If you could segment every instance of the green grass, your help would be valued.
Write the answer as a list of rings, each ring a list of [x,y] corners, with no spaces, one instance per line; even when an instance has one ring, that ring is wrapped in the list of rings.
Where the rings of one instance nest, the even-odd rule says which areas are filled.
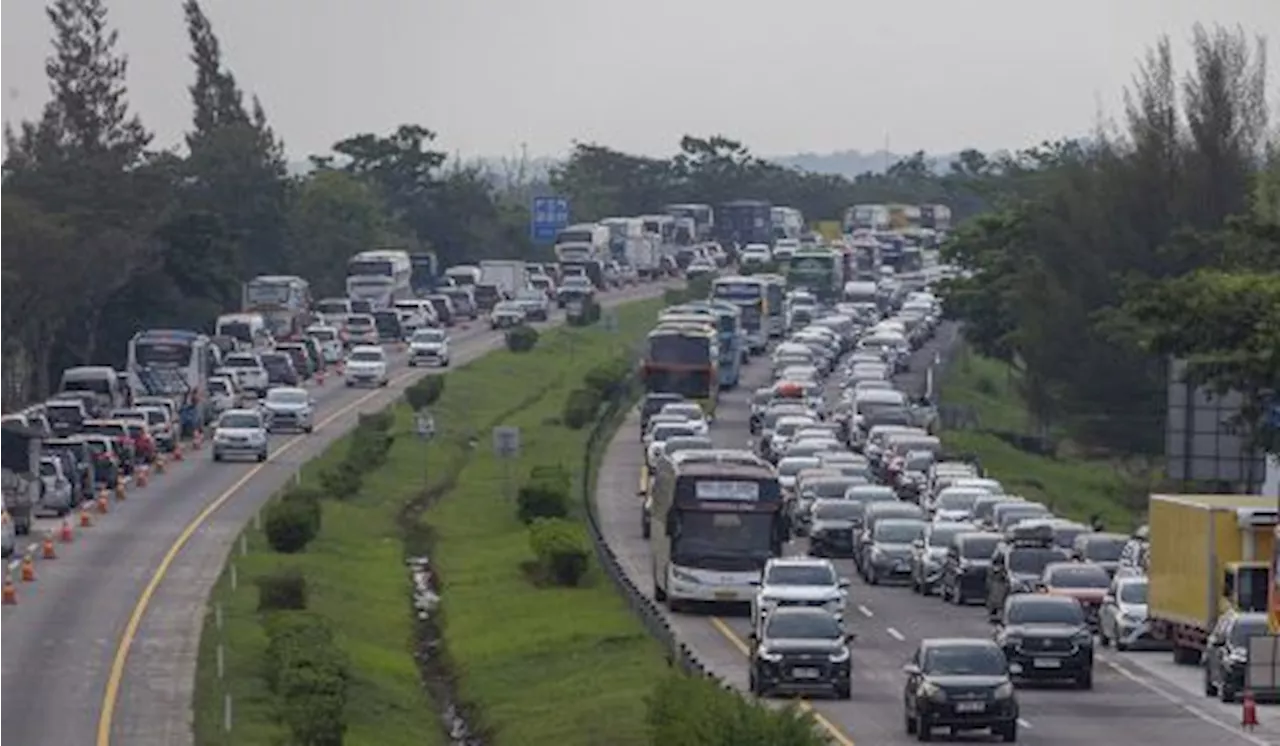
[[[1029,434],[1031,419],[1017,391],[1016,379],[1003,363],[974,354],[966,350],[961,353],[942,379],[940,401],[949,409],[969,409],[974,418],[968,429],[945,430],[942,434],[943,443],[950,452],[977,454],[987,470],[1013,493],[1046,503],[1058,514],[1081,520],[1098,513],[1110,529],[1124,531],[1134,526],[1137,515],[1145,506],[1149,482],[1145,474],[1119,461],[1088,459],[1074,455],[1068,441],[1064,441],[1053,456],[1041,455],[1022,450],[993,432]]]
[[[524,527],[516,521],[505,475],[517,483],[535,464],[560,463],[578,472],[588,431],[569,431],[557,423],[566,397],[591,367],[629,349],[651,326],[661,300],[618,306],[616,330],[563,328],[545,332],[533,352],[517,355],[501,349],[447,374],[445,393],[433,408],[439,435],[427,446],[413,435],[412,414],[404,404],[396,404],[395,440],[386,466],[366,476],[360,496],[340,502],[325,500],[322,532],[301,555],[275,555],[254,525],[245,530],[248,552],[232,551],[239,584],[232,591],[227,570],[211,595],[201,638],[194,705],[196,744],[270,744],[287,742],[285,730],[274,721],[272,696],[262,675],[266,638],[258,611],[255,578],[285,565],[300,567],[308,578],[309,608],[327,619],[351,661],[353,678],[347,709],[347,744],[432,746],[445,743],[437,707],[423,687],[413,656],[414,621],[406,556],[421,550],[421,533],[401,526],[403,508],[431,486],[457,485],[419,519],[428,534],[432,564],[443,581],[445,642],[459,679],[458,688],[496,744],[640,744],[648,740],[643,721],[646,696],[667,669],[663,650],[644,631],[610,583],[595,568],[583,588],[539,589],[526,580],[521,564],[532,557]],[[501,464],[491,455],[491,428],[512,424],[522,428],[523,454],[514,463]],[[302,469],[304,483],[343,457],[349,439],[344,438]],[[234,697],[234,726],[229,735],[222,730],[223,694]],[[216,648],[221,640],[225,654],[225,678],[216,678]],[[222,608],[222,629],[215,628],[214,606]]]

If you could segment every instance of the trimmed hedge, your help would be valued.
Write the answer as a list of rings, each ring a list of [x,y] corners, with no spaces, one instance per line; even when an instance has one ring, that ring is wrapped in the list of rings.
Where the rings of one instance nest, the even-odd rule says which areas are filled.
[[[546,578],[558,585],[569,587],[577,586],[588,570],[590,547],[583,527],[575,522],[561,518],[536,518],[530,524],[530,543],[539,566]]]
[[[266,509],[264,528],[267,540],[273,550],[280,553],[289,554],[300,552],[314,539],[319,529],[318,510],[303,502],[278,500],[270,503]]]
[[[404,399],[413,410],[417,411],[430,406],[438,401],[444,390],[446,377],[441,375],[428,375],[416,381],[405,390]]]
[[[628,382],[634,369],[633,360],[627,356],[619,356],[613,360],[595,367],[588,371],[584,378],[585,387],[595,391],[604,400],[610,399],[620,394]]]
[[[658,684],[648,701],[648,720],[650,728],[650,743],[654,746],[815,746],[828,746],[829,740],[819,730],[812,716],[799,710],[792,703],[778,710],[750,700],[735,692],[725,689],[714,680],[680,674],[673,674]]]
[[[572,391],[566,400],[561,419],[563,424],[570,429],[578,430],[593,422],[603,399],[596,390],[589,388],[580,388]]]
[[[291,733],[293,743],[305,746],[341,746],[346,729],[345,709],[350,679],[349,664],[345,655],[336,645],[331,630],[322,618],[304,611],[285,611],[276,613],[268,619],[266,627],[268,638],[266,653],[268,683],[278,698],[278,714]]]
[[[283,568],[256,578],[259,594],[258,611],[293,610],[306,610],[308,600],[306,579],[299,569],[293,568]]]
[[[563,518],[569,514],[570,494],[572,483],[571,475],[561,467],[557,466],[537,466],[530,474],[530,481],[520,487],[517,496],[517,517],[527,525],[540,518]]]
[[[523,324],[508,330],[505,334],[505,341],[507,349],[514,353],[525,353],[534,349],[539,339],[539,333],[535,328]]]

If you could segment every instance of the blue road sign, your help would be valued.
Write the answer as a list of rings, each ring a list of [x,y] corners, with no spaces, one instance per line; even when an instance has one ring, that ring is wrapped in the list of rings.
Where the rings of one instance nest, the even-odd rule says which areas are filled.
[[[531,238],[535,243],[544,244],[553,243],[559,230],[568,225],[569,219],[569,203],[566,198],[554,197],[535,197],[533,201],[531,221]]]

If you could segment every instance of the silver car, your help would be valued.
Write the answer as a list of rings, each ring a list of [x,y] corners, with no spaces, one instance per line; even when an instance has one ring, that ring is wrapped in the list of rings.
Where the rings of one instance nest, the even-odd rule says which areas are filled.
[[[262,404],[262,408],[267,412],[267,424],[269,432],[276,432],[288,430],[297,430],[307,433],[312,432],[314,426],[313,421],[314,401],[309,392],[304,389],[295,387],[276,387],[269,390]]]
[[[1149,623],[1147,599],[1148,583],[1146,576],[1117,577],[1104,599],[1099,614],[1099,640],[1103,647],[1113,643],[1117,650],[1124,651],[1141,644],[1154,641]]]
[[[264,414],[258,410],[244,409],[233,409],[223,413],[217,422],[214,433],[212,458],[215,462],[222,461],[229,456],[237,455],[241,456],[248,455],[255,457],[258,462],[265,462],[268,457],[268,439]]]

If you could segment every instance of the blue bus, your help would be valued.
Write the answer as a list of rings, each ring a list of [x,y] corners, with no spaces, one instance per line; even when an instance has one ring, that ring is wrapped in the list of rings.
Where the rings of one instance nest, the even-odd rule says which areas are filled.
[[[719,371],[720,385],[722,389],[733,389],[739,384],[742,363],[747,356],[741,321],[742,312],[740,308],[731,302],[710,300],[696,302],[686,305],[697,308],[706,308],[716,315],[716,327],[719,345]]]
[[[183,434],[187,435],[209,423],[214,415],[209,403],[209,379],[221,365],[220,351],[207,335],[188,330],[154,329],[137,332],[128,343],[127,369],[137,377],[148,395],[163,396],[173,399],[178,409]]]
[[[771,331],[767,321],[770,313],[767,281],[759,276],[734,276],[716,279],[713,284],[711,300],[730,303],[740,308],[740,324],[745,340],[744,344],[750,354],[760,354],[766,350]]]

